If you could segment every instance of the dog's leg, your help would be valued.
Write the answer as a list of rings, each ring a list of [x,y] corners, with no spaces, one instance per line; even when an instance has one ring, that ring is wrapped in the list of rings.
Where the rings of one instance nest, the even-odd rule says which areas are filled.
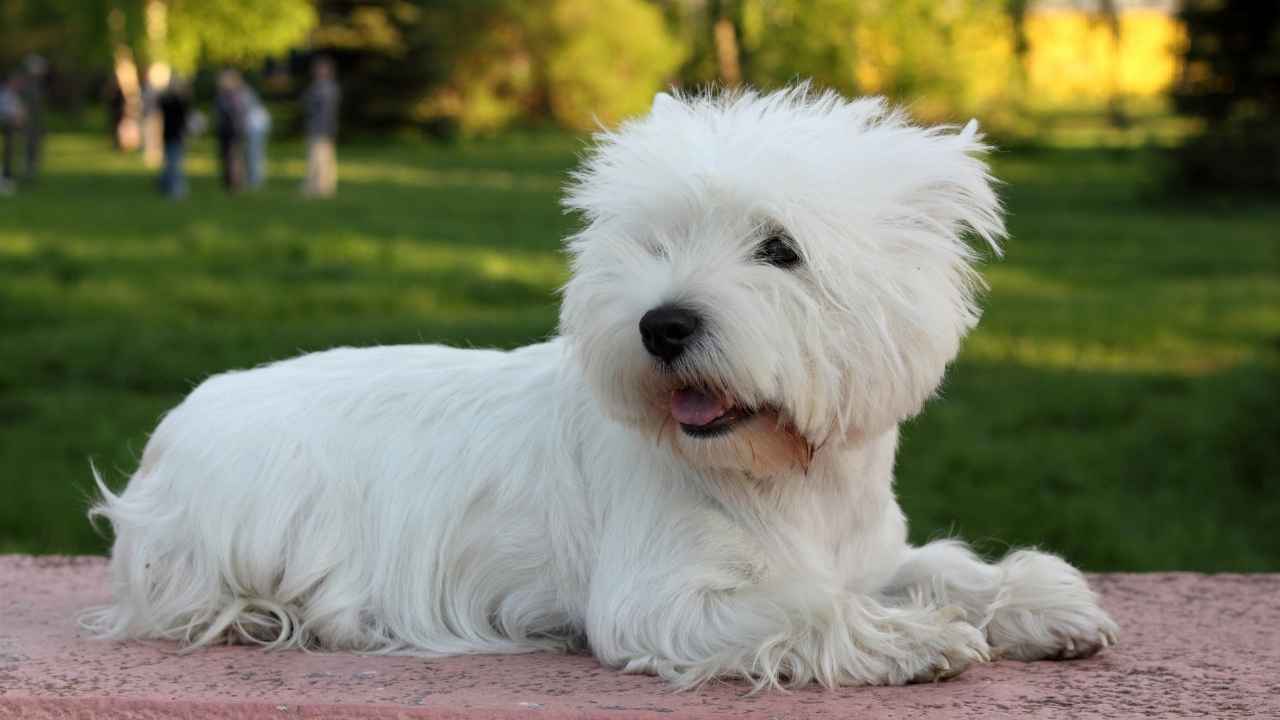
[[[844,593],[830,594],[824,589],[803,583],[782,581],[745,585],[729,590],[686,586],[685,592],[654,593],[664,585],[659,580],[628,591],[617,586],[593,600],[587,630],[594,654],[607,664],[632,672],[657,674],[685,689],[715,678],[744,678],[758,688],[814,682],[824,685],[891,685],[948,679],[974,663],[988,661],[990,651],[982,632],[964,620],[960,610],[918,606],[886,606],[869,597]],[[666,586],[674,590],[684,583]]]
[[[912,602],[963,608],[967,621],[984,629],[995,656],[1024,660],[1085,658],[1117,642],[1118,627],[1101,606],[1080,572],[1057,556],[1032,550],[1014,551],[995,565],[983,562],[961,542],[946,540],[911,549],[888,588],[888,594],[911,598]]]

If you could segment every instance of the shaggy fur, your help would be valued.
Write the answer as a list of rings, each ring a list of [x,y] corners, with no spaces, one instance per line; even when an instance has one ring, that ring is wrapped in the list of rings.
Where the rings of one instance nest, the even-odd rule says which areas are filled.
[[[125,492],[115,496],[99,481],[103,498],[93,512],[114,526],[113,604],[88,613],[85,624],[107,638],[166,638],[197,646],[222,641],[411,654],[510,653],[586,646],[609,667],[658,674],[683,687],[731,675],[763,687],[786,683],[893,684],[942,678],[999,655],[1027,659],[1082,656],[1115,642],[1117,630],[1078,571],[1052,555],[1024,550],[988,565],[955,540],[912,548],[891,486],[898,424],[921,410],[978,317],[972,235],[993,249],[1005,230],[976,127],[922,129],[877,99],[850,101],[799,87],[769,95],[658,96],[650,114],[602,134],[574,177],[565,203],[585,221],[568,243],[573,275],[565,288],[559,338],[508,352],[414,346],[332,350],[208,379],[162,420]],[[637,329],[647,312],[673,306],[698,320],[677,358],[660,358]]]

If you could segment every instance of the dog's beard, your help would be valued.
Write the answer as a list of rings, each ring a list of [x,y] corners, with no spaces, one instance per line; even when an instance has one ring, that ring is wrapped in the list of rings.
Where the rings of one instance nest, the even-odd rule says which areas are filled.
[[[658,436],[660,441],[669,444],[675,454],[692,466],[711,469],[739,471],[760,479],[799,473],[806,473],[815,453],[815,447],[774,410],[756,411],[750,416],[735,423],[732,429],[710,436],[691,435],[669,416],[659,425]]]
[[[799,431],[783,406],[776,401],[760,399],[758,393],[740,391],[721,377],[684,365],[671,366],[657,365],[643,378],[647,403],[645,415],[651,419],[659,441],[669,444],[675,454],[693,466],[740,471],[762,478],[807,471],[816,450],[815,444]]]

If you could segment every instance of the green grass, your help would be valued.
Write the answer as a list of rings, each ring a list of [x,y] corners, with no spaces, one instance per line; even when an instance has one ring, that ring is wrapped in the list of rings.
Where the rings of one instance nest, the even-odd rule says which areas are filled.
[[[0,552],[101,552],[106,545],[84,519],[91,457],[121,485],[159,416],[208,374],[341,344],[432,342],[509,347],[544,338],[555,328],[557,286],[566,278],[558,241],[573,223],[558,210],[558,188],[581,142],[561,137],[527,138],[446,148],[409,142],[342,149],[342,193],[332,202],[304,202],[295,192],[302,161],[296,145],[276,148],[276,178],[263,193],[227,198],[214,184],[208,147],[196,149],[192,198],[176,205],[157,197],[136,158],[109,153],[95,135],[54,135],[46,180],[18,197],[0,198]],[[1144,200],[1153,165],[1143,154],[1055,150],[997,156],[1013,232],[1006,258],[986,268],[991,287],[986,316],[948,377],[942,396],[904,430],[898,487],[917,541],[955,532],[996,553],[1008,545],[1039,544],[1093,569],[1280,570],[1280,362],[1280,207],[1172,208]]]

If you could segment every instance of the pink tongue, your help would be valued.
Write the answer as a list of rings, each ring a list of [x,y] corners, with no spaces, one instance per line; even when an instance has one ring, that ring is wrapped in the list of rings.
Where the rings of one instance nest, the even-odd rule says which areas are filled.
[[[674,419],[681,424],[693,426],[705,426],[725,414],[726,409],[721,402],[710,396],[696,390],[686,388],[674,391],[671,396],[671,413]]]

